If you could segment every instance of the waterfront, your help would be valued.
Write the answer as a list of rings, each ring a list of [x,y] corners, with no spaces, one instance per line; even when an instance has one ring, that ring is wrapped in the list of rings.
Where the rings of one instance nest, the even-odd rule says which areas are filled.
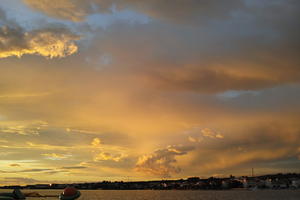
[[[267,200],[298,200],[300,195],[300,190],[260,190],[252,191],[241,189],[237,190],[229,190],[221,191],[223,190],[199,191],[186,191],[170,190],[166,191],[156,190],[97,190],[87,190],[81,191],[82,195],[78,200],[233,200],[231,199],[242,200],[246,199],[249,200],[258,200],[262,199]],[[30,192],[35,191],[39,193],[44,195],[48,194],[54,195],[58,194],[63,190],[21,190],[24,192]],[[53,200],[57,198],[39,198],[39,200]],[[29,200],[33,200],[38,198],[26,198]],[[0,192],[9,191],[11,190],[0,190]]]

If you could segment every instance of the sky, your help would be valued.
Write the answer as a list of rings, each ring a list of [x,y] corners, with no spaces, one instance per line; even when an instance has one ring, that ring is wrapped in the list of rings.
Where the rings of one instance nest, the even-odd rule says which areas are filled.
[[[251,175],[251,168],[258,174],[300,172],[300,20],[300,0],[139,0],[1,0],[0,5],[0,181],[2,185],[48,183],[83,182],[109,180],[113,181],[174,179],[198,176],[203,178],[212,176],[225,177],[231,175]]]

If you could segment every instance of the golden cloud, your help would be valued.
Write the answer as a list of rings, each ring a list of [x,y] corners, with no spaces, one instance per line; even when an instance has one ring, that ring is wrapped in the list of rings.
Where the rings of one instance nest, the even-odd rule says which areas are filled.
[[[101,140],[98,138],[94,138],[92,142],[91,141],[91,145],[97,147],[101,144]]]
[[[106,152],[102,152],[97,154],[94,157],[94,161],[109,161],[109,160],[113,161],[118,162],[122,159],[128,156],[124,154],[113,154]]]
[[[161,149],[156,150],[153,154],[144,155],[140,157],[139,158],[136,164],[135,170],[139,172],[162,177],[170,177],[172,173],[173,174],[179,173],[181,170],[179,167],[174,165],[176,162],[175,156],[182,156],[187,154],[188,152],[193,150],[194,148],[190,146],[184,146],[176,145],[178,146],[172,145],[174,146],[168,146],[167,148]]]
[[[47,122],[36,120],[38,121],[1,121],[0,124],[0,132],[5,133],[11,133],[23,135],[39,135],[39,132],[49,125],[48,124]]]
[[[20,56],[27,54],[40,55],[49,58],[53,58],[57,57],[60,58],[68,56],[73,54],[77,52],[78,48],[74,41],[79,39],[78,36],[69,32],[64,29],[53,29],[37,30],[26,32],[20,28],[13,28],[8,26],[4,26],[0,28],[0,58],[4,58],[12,56],[22,57]]]
[[[45,153],[40,155],[44,156],[49,159],[54,160],[59,160],[67,158],[71,156],[71,155],[62,154],[54,153]]]

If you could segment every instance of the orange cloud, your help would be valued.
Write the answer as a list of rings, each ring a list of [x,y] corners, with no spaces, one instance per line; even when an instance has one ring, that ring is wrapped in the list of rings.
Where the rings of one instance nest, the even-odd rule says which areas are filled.
[[[63,30],[56,29],[43,30],[39,30],[28,32],[23,32],[23,30],[11,28],[7,26],[3,26],[0,30],[0,58],[4,58],[12,56],[20,57],[25,54],[34,54],[43,56],[48,58],[63,57],[68,56],[77,52],[78,48],[74,41],[79,39],[79,37],[73,34],[67,32],[63,32]]]

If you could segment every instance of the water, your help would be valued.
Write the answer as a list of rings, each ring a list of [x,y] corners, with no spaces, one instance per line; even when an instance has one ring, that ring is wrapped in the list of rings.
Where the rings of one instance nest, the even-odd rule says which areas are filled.
[[[132,190],[128,191],[106,190],[92,190],[88,191],[82,191],[82,196],[77,200],[246,200],[244,199],[251,200],[300,200],[300,190],[259,190],[255,191],[239,190],[215,191],[178,191],[171,190],[171,191],[145,190]],[[41,194],[46,195],[44,194],[58,195],[62,190],[21,190],[24,192],[30,192],[35,191]],[[26,198],[29,200],[53,200],[58,198]],[[0,190],[0,192],[4,192],[4,190]]]

